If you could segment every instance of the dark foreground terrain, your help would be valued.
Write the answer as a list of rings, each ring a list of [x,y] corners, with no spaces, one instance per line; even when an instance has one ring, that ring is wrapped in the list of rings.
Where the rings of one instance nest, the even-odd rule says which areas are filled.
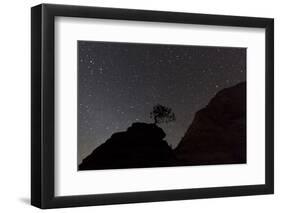
[[[97,148],[88,156],[83,161],[79,166],[79,170],[113,169],[124,168],[134,168],[157,167],[197,165],[220,164],[246,163],[246,82],[224,89],[217,93],[211,100],[206,107],[197,112],[192,123],[177,147],[173,150],[164,139],[165,135],[164,131],[155,124],[139,123],[134,123],[124,132],[115,133],[104,143]]]

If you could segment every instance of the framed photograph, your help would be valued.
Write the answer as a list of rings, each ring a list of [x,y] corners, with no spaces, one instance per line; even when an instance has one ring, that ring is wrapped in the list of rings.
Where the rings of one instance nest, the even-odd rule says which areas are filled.
[[[273,150],[274,128],[274,20],[269,18],[246,17],[108,8],[43,4],[31,8],[32,89],[31,192],[31,204],[40,208],[54,208],[127,203],[267,194],[272,194],[274,190],[274,154]]]

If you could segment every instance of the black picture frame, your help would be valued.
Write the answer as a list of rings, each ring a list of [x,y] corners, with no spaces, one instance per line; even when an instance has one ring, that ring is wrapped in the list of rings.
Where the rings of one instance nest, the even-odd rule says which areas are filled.
[[[190,199],[253,195],[270,194],[274,193],[274,20],[270,18],[245,17],[171,12],[138,10],[95,7],[42,4],[31,8],[31,103],[31,194],[31,204],[42,209],[53,208],[85,206],[128,203],[162,201]],[[174,23],[227,26],[259,28],[264,28],[266,33],[265,63],[266,107],[266,120],[265,155],[265,184],[256,185],[215,187],[211,188],[185,189],[153,191],[121,193],[63,196],[56,197],[54,193],[55,188],[54,141],[55,104],[54,65],[54,21],[57,16],[70,17],[97,18],[106,19]]]

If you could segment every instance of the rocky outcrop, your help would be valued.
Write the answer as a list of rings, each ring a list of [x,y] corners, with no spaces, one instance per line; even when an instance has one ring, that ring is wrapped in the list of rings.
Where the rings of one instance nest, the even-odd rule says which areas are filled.
[[[246,83],[244,82],[232,87],[224,89],[217,93],[211,100],[206,107],[197,112],[192,123],[177,147],[173,151],[165,140],[165,134],[163,130],[155,124],[139,123],[135,123],[124,132],[115,133],[104,143],[97,148],[87,157],[82,162],[79,166],[79,170],[113,169],[128,168],[139,168],[156,167],[219,164],[246,163]]]
[[[241,163],[246,163],[246,83],[244,82],[232,87],[224,89],[217,93],[213,99],[209,103],[206,107],[197,112],[191,125],[175,150],[175,154],[181,165],[191,165],[214,164]]]
[[[164,139],[165,135],[164,131],[161,128],[154,124],[139,123],[135,123],[126,130],[128,131],[113,134],[108,140],[93,151],[89,156],[85,158],[79,166],[79,170],[109,169],[128,168],[159,167],[164,166],[170,166],[175,165],[175,159],[173,151]]]

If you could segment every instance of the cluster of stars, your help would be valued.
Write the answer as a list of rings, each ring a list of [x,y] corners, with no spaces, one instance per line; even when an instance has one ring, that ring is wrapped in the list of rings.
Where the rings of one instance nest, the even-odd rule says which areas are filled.
[[[188,128],[196,112],[207,104],[214,95],[222,89],[246,80],[246,48],[207,47],[201,46],[167,45],[139,44],[104,42],[78,41],[78,58],[79,62],[78,73],[78,156],[79,162],[94,149],[109,138],[114,132],[124,131],[135,122],[144,122],[149,123],[154,122],[150,119],[149,114],[155,104],[161,104],[171,107],[176,116],[176,122],[161,126],[166,133],[166,140],[174,148]]]

